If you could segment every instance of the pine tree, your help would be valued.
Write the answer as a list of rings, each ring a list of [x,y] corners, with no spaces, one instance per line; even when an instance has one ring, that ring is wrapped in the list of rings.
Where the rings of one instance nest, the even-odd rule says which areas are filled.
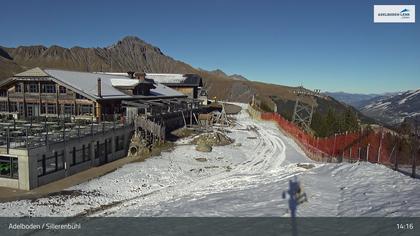
[[[326,126],[325,128],[326,132],[326,136],[330,136],[334,134],[335,133],[339,132],[340,127],[338,120],[339,122],[339,120],[335,112],[332,108],[329,108],[325,119]]]
[[[344,119],[343,130],[349,132],[357,131],[359,128],[359,123],[356,114],[352,110],[348,108],[345,112],[344,115]]]
[[[321,137],[325,137],[327,134],[326,130],[327,128],[326,120],[324,116],[318,112],[314,112],[311,125],[312,130],[314,130],[316,136]]]
[[[349,109],[342,113],[337,113],[334,109],[330,107],[325,115],[318,112],[315,112],[312,119],[311,127],[315,132],[318,137],[326,137],[334,135],[336,133],[347,132],[345,131],[351,132],[359,130],[359,122],[356,113]]]

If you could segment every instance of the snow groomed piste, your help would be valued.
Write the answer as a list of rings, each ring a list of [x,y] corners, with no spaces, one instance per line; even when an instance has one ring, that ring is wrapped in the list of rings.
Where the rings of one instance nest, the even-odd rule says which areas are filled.
[[[271,122],[253,120],[244,108],[237,116],[237,124],[232,128],[227,128],[227,135],[236,141],[231,145],[216,147],[209,154],[196,151],[193,145],[188,144],[189,139],[180,140],[172,151],[163,153],[159,156],[150,158],[145,161],[128,164],[109,174],[76,186],[67,190],[73,194],[56,195],[35,200],[28,200],[0,203],[0,216],[191,216],[290,216],[287,199],[282,199],[282,192],[287,190],[290,178],[298,178],[309,200],[298,207],[296,216],[420,216],[419,180],[413,179],[380,165],[367,163],[316,163],[309,159],[294,141],[279,131],[275,124]]]

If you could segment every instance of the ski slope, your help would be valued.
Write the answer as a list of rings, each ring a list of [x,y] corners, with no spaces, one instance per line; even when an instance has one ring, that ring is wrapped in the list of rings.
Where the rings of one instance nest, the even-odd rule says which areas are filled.
[[[420,204],[418,200],[420,196],[419,180],[413,179],[380,165],[365,163],[348,164],[315,163],[309,159],[293,140],[281,133],[274,123],[252,120],[244,109],[237,117],[237,125],[227,130],[227,135],[236,140],[229,146],[215,147],[211,153],[196,152],[194,145],[188,145],[189,139],[180,140],[174,150],[163,153],[159,156],[150,158],[143,162],[130,163],[115,171],[106,175],[68,189],[69,194],[56,195],[31,201],[27,200],[0,203],[0,216],[73,216],[77,215],[94,216],[289,216],[287,200],[282,199],[282,192],[288,189],[288,181],[295,177],[299,179],[308,197],[308,202],[298,206],[297,216],[420,216]],[[306,169],[296,165],[300,163],[312,163],[314,168]]]

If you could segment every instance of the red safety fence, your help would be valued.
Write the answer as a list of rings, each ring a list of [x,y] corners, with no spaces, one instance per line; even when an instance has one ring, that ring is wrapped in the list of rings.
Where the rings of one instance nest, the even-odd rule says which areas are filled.
[[[396,156],[399,156],[398,159],[401,164],[405,163],[408,164],[411,162],[411,155],[398,147],[398,136],[381,131],[369,130],[339,134],[324,138],[318,138],[304,131],[293,123],[287,120],[277,113],[261,113],[260,118],[263,120],[275,121],[281,129],[293,137],[305,150],[309,154],[313,157],[320,159],[333,161],[333,158],[339,159],[341,158],[354,161],[360,160],[387,165],[394,164]]]

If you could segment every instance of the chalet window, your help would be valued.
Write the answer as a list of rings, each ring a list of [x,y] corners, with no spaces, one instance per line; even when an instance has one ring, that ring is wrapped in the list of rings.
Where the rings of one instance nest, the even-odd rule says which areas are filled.
[[[57,162],[57,170],[61,170],[64,169],[64,161],[65,163],[64,156],[64,151],[62,151],[59,153],[56,152]]]
[[[88,146],[83,145],[83,162],[91,160],[90,149],[90,144],[86,145]]]
[[[7,108],[7,102],[6,101],[2,101],[1,103],[0,101],[0,112],[7,112],[8,111]]]
[[[18,179],[18,160],[16,157],[4,156],[0,156],[0,177]]]
[[[32,93],[38,93],[39,92],[38,88],[38,84],[31,83],[30,85],[29,83],[29,92]]]
[[[64,114],[73,114],[73,105],[65,104],[64,107]]]
[[[79,94],[76,94],[76,99],[85,99],[87,98]]]
[[[27,116],[31,117],[34,116],[34,106],[32,104],[28,104],[27,107]]]
[[[115,139],[115,150],[116,152],[120,151],[124,149],[125,136],[123,135],[119,136],[116,136]]]
[[[91,160],[90,151],[90,144],[87,146],[83,145],[80,149],[76,149],[74,146],[73,149],[70,153],[71,153],[72,157],[71,161],[70,166],[72,166],[89,161]]]
[[[149,93],[149,88],[142,86],[137,86],[133,91],[133,95],[148,95]]]
[[[67,91],[66,87],[60,86],[59,85],[59,90],[60,94],[66,94],[67,92]]]
[[[110,138],[111,139],[107,139],[105,140],[106,144],[106,154],[111,154],[112,152],[112,139]]]
[[[5,90],[0,90],[0,97],[7,97],[7,91]]]
[[[41,92],[46,93],[56,93],[56,88],[55,84],[44,84],[43,87],[43,91]]]
[[[100,144],[100,143],[98,140],[94,146],[95,159],[97,159],[101,157],[104,157],[105,155],[105,148],[106,144],[105,142]]]
[[[99,152],[100,146],[99,141],[97,141],[94,145],[94,158],[97,159],[98,159],[100,155],[100,150]]]
[[[80,105],[79,108],[79,113],[82,114],[91,114],[92,112],[92,106],[90,105]]]
[[[15,87],[15,92],[19,93],[22,92],[22,88],[21,84],[16,84]]]
[[[23,103],[19,103],[18,105],[18,109],[19,115],[22,115],[23,117],[24,113],[24,104]]]
[[[56,112],[56,105],[54,104],[42,104],[41,107],[41,113],[46,114],[44,113],[52,114],[56,114],[57,110]]]
[[[57,113],[56,109],[56,105],[54,104],[47,104],[47,113],[50,114],[55,114]]]
[[[38,160],[38,176],[41,176],[56,172],[60,170],[64,169],[64,151],[60,151],[62,152],[55,152],[50,156],[46,157],[44,154],[40,160]]]
[[[54,172],[56,169],[57,165],[56,161],[57,161],[55,154],[51,155],[53,156],[47,157],[45,159],[45,172],[46,174]]]
[[[15,102],[10,102],[9,107],[10,105],[10,112],[17,112],[17,103]]]
[[[70,165],[71,166],[73,166],[83,162],[82,159],[82,151],[84,150],[80,149],[76,149],[74,146],[72,152],[71,150],[72,155],[72,159]]]

